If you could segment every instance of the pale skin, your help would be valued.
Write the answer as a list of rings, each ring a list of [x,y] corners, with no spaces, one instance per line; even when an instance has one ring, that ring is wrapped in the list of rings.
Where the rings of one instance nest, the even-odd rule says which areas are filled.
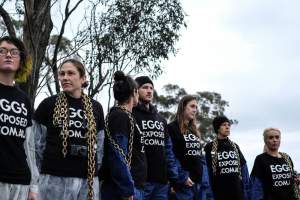
[[[80,76],[80,74],[77,68],[70,62],[65,62],[61,67],[59,71],[58,78],[62,87],[64,92],[65,92],[69,95],[74,98],[80,98],[82,94],[82,86],[86,81],[86,77],[84,76]]]
[[[268,131],[264,136],[264,140],[266,147],[266,153],[274,157],[280,158],[282,157],[280,153],[279,154],[279,149],[281,142],[281,133],[279,131],[275,130],[270,130],[272,131]],[[300,176],[298,175],[299,176],[295,176],[294,179],[296,182],[300,182]]]
[[[226,139],[230,134],[230,126],[231,126],[229,122],[223,122],[220,127],[219,126],[217,138],[220,139]]]
[[[0,44],[0,48],[4,48],[8,50],[7,54],[5,55],[1,55],[0,58],[0,82],[5,85],[9,86],[13,86],[14,84],[14,78],[17,70],[19,69],[20,65],[20,56],[18,56],[12,57],[11,53],[9,53],[13,50],[17,50],[18,48],[13,44],[6,42],[8,41],[4,41]],[[28,195],[27,199],[30,200],[38,200],[37,195],[37,193],[31,192],[29,192]]]
[[[153,98],[153,93],[154,89],[152,84],[148,83],[143,84],[141,87],[140,86],[138,90],[139,96],[139,100],[143,102],[143,104],[144,102],[146,106],[149,110],[150,103],[152,102]]]

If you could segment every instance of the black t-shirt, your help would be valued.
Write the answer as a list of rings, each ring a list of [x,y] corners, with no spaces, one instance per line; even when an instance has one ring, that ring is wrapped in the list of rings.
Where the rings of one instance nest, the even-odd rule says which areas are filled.
[[[26,156],[24,148],[24,142],[26,138],[25,129],[32,125],[31,118],[31,108],[29,100],[25,94],[21,91],[15,87],[6,85],[0,84],[0,161],[0,182],[28,185],[30,184],[31,174],[26,160]]]
[[[179,161],[183,170],[188,171],[192,180],[197,183],[201,182],[202,176],[202,172],[203,168],[201,160],[202,156],[201,149],[200,138],[191,132],[186,134],[182,134],[180,131],[177,121],[173,121],[172,123],[168,124],[168,132],[172,140],[173,147],[173,151],[176,157]]]
[[[145,153],[144,148],[142,141],[143,135],[139,130],[135,120],[134,121],[134,132],[132,148],[131,169],[130,168],[131,173],[134,183],[137,188],[143,188],[146,181],[147,173],[147,165]],[[112,107],[109,117],[109,130],[111,135],[118,134],[123,134],[127,137],[129,142],[129,135],[131,128],[130,120],[128,115],[118,107]],[[111,181],[109,175],[110,173],[109,168],[106,164],[106,160],[108,156],[107,151],[105,151],[103,160],[104,165],[101,171],[104,170],[101,175],[105,181]],[[109,142],[110,142],[106,136],[105,141],[105,150]],[[128,149],[130,144],[128,143]]]
[[[143,132],[144,138],[143,142],[145,146],[146,157],[148,166],[147,177],[147,182],[158,182],[164,184],[168,182],[167,163],[166,159],[165,144],[165,140],[169,137],[167,133],[167,125],[166,121],[163,117],[159,115],[156,109],[151,104],[149,110],[145,108],[143,104],[138,104],[138,106],[133,108],[133,114],[141,131]]]
[[[238,168],[239,164],[236,153],[233,146],[230,143],[228,139],[218,140],[217,152],[214,152],[214,156],[218,156],[217,157],[216,175],[213,175],[212,164],[212,142],[206,145],[205,148],[206,157],[210,178],[212,185],[212,189],[216,200],[243,200],[243,185],[242,181],[239,177],[239,170]],[[242,167],[246,162],[243,155],[239,149],[238,145],[236,145],[239,153],[240,161]]]
[[[88,166],[86,152],[84,157],[76,155],[76,149],[81,148],[83,153],[87,151],[87,141],[86,137],[87,129],[87,120],[83,110],[84,110],[82,98],[76,99],[66,95],[67,97],[69,112],[69,121],[68,132],[69,136],[67,140],[68,144],[67,149],[67,155],[64,159],[62,152],[62,138],[60,134],[61,132],[61,123],[58,127],[53,125],[53,116],[55,104],[57,97],[57,95],[44,99],[38,107],[34,115],[34,119],[39,123],[47,127],[46,146],[43,156],[41,171],[44,174],[48,174],[56,176],[73,177],[77,177],[86,178]],[[95,119],[97,132],[104,129],[104,123],[103,110],[101,104],[93,99],[92,102],[92,108]]]
[[[293,195],[294,194],[293,189],[293,176],[292,171],[284,159],[285,158],[280,158],[274,157],[266,153],[264,153],[257,156],[255,160],[253,168],[251,174],[252,177],[257,177],[262,183],[264,195],[264,200],[293,200],[295,199]]]

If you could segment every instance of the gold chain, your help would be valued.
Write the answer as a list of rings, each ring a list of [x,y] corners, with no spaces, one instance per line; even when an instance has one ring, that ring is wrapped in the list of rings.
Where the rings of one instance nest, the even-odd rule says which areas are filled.
[[[96,150],[95,152],[96,142],[96,122],[93,113],[92,103],[90,98],[86,94],[82,93],[84,111],[84,115],[87,119],[87,131],[86,135],[88,147],[88,173],[87,177],[88,181],[88,200],[93,200],[94,195],[93,186],[93,180],[95,172],[95,158]],[[62,143],[63,147],[62,152],[65,158],[67,154],[67,138],[69,137],[68,132],[68,104],[66,96],[64,92],[63,92],[58,95],[55,105],[53,117],[53,125],[58,126],[61,119],[62,121],[62,128],[61,133],[63,141]]]
[[[288,165],[291,171],[292,174],[294,170],[293,171],[293,166],[290,159],[289,160],[289,156],[286,153],[280,152],[280,154],[284,159],[285,161]],[[293,181],[293,185],[294,197],[298,200],[300,200],[300,191],[295,181]]]
[[[219,140],[215,139],[212,144],[212,149],[211,153],[212,159],[212,166],[213,174],[216,175],[217,167],[217,151],[218,141]],[[239,177],[242,181],[241,167],[240,158],[238,150],[235,143],[233,142],[228,138],[228,140],[231,145],[234,149],[235,152],[237,156],[238,164],[238,169]]]
[[[117,142],[113,139],[109,130],[109,121],[110,113],[106,116],[105,123],[105,132],[107,137],[110,142],[114,147],[122,156],[125,159],[123,160],[122,160],[128,167],[130,170],[131,166],[132,151],[133,145],[134,127],[135,121],[131,113],[123,107],[121,106],[116,106],[128,115],[130,123],[129,143],[128,148],[128,154],[126,155],[124,151]]]
[[[62,152],[63,156],[66,157],[67,153],[67,140],[69,135],[68,132],[68,125],[69,121],[68,116],[69,118],[68,111],[68,104],[66,96],[64,92],[61,92],[58,96],[56,101],[55,104],[53,118],[53,125],[59,127],[61,121],[62,125],[61,134],[60,134],[62,138],[62,147],[63,145]]]

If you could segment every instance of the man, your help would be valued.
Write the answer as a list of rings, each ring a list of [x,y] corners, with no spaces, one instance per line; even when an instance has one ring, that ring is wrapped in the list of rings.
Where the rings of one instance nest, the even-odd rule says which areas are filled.
[[[224,116],[218,116],[213,121],[213,126],[214,130],[217,135],[216,139],[205,146],[205,150],[210,179],[212,186],[213,193],[216,200],[245,200],[249,199],[249,178],[247,166],[246,161],[237,144],[231,141],[228,137],[230,134],[230,126],[231,124],[228,118]]]
[[[141,130],[143,134],[143,142],[145,147],[145,151],[147,160],[147,181],[144,189],[145,193],[144,196],[144,200],[163,200],[168,199],[168,181],[176,181],[178,178],[178,170],[175,162],[175,158],[172,150],[172,146],[171,141],[167,132],[167,124],[165,119],[159,114],[158,114],[157,110],[151,103],[153,99],[153,89],[154,89],[152,80],[147,76],[140,76],[135,79],[138,84],[139,102],[137,106],[133,109],[133,113],[138,125]]]
[[[38,173],[35,163],[34,138],[30,130],[32,124],[31,119],[31,109],[29,100],[26,95],[14,85],[15,80],[21,82],[26,80],[30,72],[31,66],[31,60],[25,49],[23,42],[14,37],[7,36],[0,38],[0,122],[0,195],[0,200],[37,200],[37,185],[32,184],[37,181]]]
[[[293,164],[291,158],[285,153],[279,152],[279,150],[281,139],[281,133],[279,129],[273,128],[266,128],[263,134],[265,146],[265,152],[257,156],[253,167],[251,175],[252,187],[251,192],[252,196],[251,199],[256,200],[296,200],[300,200],[300,194],[298,186],[300,179],[299,175],[294,174]]]

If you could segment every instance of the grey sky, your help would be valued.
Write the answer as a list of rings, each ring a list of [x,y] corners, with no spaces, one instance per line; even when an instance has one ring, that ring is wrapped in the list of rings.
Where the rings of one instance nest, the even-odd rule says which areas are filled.
[[[160,88],[167,83],[175,83],[184,88],[191,93],[198,91],[215,91],[221,93],[224,99],[230,102],[230,106],[226,112],[228,116],[238,120],[239,124],[232,129],[232,136],[245,152],[247,160],[252,168],[254,157],[262,151],[262,132],[264,128],[272,126],[281,129],[283,133],[283,139],[281,150],[290,154],[295,163],[296,167],[300,172],[300,151],[297,147],[300,143],[299,131],[300,127],[300,103],[298,103],[300,92],[298,84],[300,72],[300,14],[298,10],[300,2],[296,1],[253,0],[249,1],[219,0],[214,1],[206,0],[183,0],[183,6],[187,14],[187,29],[182,31],[182,36],[177,46],[180,50],[177,56],[165,62],[166,71],[157,81],[156,88]]]

